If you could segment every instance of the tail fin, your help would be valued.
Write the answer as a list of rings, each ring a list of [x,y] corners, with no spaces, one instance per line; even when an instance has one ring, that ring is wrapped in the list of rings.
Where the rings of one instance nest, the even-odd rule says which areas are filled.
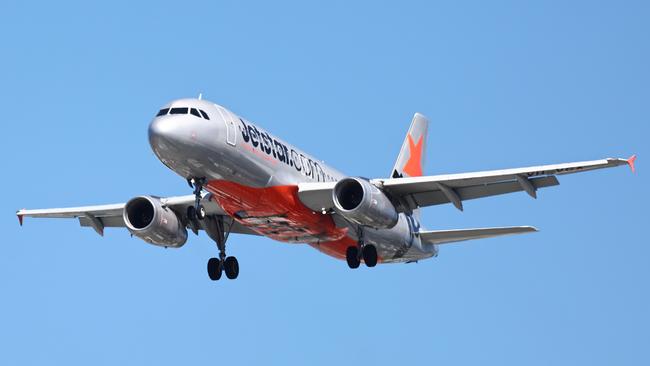
[[[429,120],[423,114],[415,113],[406,137],[404,141],[391,175],[392,178],[396,178],[422,176],[426,153],[426,149]]]

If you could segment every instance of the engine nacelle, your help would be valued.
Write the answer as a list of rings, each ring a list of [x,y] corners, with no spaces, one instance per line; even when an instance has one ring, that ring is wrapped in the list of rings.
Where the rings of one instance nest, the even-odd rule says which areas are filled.
[[[184,245],[187,240],[188,235],[186,229],[175,212],[168,208],[163,206],[159,198],[148,196],[138,196],[127,202],[124,208],[123,214],[123,218],[127,228],[132,234],[148,243],[159,246],[178,248]]]
[[[381,190],[366,180],[352,177],[348,177],[340,180],[335,186],[332,194],[336,212],[347,219],[360,225],[381,229],[391,228],[397,224],[398,220],[398,215],[397,211],[392,203]]]

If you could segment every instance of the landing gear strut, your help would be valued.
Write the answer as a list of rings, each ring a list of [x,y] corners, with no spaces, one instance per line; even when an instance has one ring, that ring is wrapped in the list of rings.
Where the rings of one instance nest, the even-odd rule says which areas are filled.
[[[192,178],[187,180],[188,184],[194,189],[193,193],[195,196],[195,202],[194,206],[189,206],[187,210],[187,215],[190,220],[198,219],[199,220],[204,220],[206,216],[206,211],[204,207],[200,202],[202,197],[201,198],[201,193],[206,180],[205,178]]]
[[[211,258],[208,260],[207,267],[209,278],[214,281],[219,280],[224,271],[228,279],[237,279],[239,272],[239,265],[235,256],[226,256],[226,247],[225,245],[233,223],[232,218],[229,223],[224,223],[224,216],[215,216],[211,215],[204,217],[203,220],[206,232],[216,243],[219,250],[219,258]],[[224,229],[227,225],[227,230]]]

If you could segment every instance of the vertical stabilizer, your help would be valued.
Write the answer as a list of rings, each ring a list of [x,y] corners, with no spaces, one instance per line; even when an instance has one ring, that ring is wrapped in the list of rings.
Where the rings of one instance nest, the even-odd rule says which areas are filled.
[[[403,143],[398,157],[391,174],[391,178],[396,178],[422,176],[425,160],[428,129],[428,118],[421,114],[415,113],[406,137]]]

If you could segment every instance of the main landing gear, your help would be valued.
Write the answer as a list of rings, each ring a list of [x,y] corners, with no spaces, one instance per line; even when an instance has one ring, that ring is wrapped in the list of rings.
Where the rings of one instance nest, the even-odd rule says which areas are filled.
[[[366,244],[364,240],[364,233],[363,228],[359,226],[357,229],[357,245],[348,247],[346,251],[346,259],[348,266],[352,269],[357,269],[359,266],[362,258],[367,267],[375,267],[377,263],[378,259],[377,251],[375,246],[371,244]]]
[[[369,244],[359,244],[361,245],[348,247],[346,251],[346,259],[348,266],[352,269],[357,269],[360,265],[361,259],[363,259],[367,267],[372,267],[376,266],[378,258],[377,253],[376,246]]]
[[[201,192],[206,181],[205,178],[193,178],[188,180],[188,184],[194,189],[195,201],[194,206],[189,206],[187,210],[187,216],[193,231],[196,233],[200,225],[198,221],[201,221],[205,230],[209,237],[215,241],[219,250],[219,258],[209,258],[207,265],[207,270],[209,278],[214,281],[219,280],[225,271],[227,279],[237,279],[239,272],[239,265],[235,256],[226,256],[226,242],[233,224],[233,218],[228,222],[220,215],[208,215],[204,207],[201,203]]]

